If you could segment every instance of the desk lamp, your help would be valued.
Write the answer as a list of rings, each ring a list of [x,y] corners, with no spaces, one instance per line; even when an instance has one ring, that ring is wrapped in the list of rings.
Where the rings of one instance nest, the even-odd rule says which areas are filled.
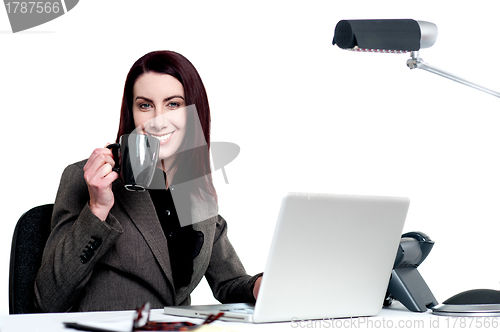
[[[435,24],[428,22],[409,19],[390,19],[388,20],[342,20],[337,23],[334,36],[333,43],[342,49],[353,51],[362,52],[393,53],[411,53],[411,58],[407,60],[407,66],[411,69],[419,68],[438,75],[479,90],[500,98],[500,93],[471,82],[446,71],[437,68],[424,62],[419,55],[419,49],[433,46],[437,38],[438,29]]]
[[[394,19],[390,20],[342,20],[337,23],[333,43],[342,49],[359,52],[396,53],[411,53],[411,57],[407,62],[407,66],[411,69],[422,69],[500,98],[500,93],[476,84],[425,63],[419,56],[419,49],[433,46],[437,38],[437,26],[433,23],[408,19]],[[439,305],[416,269],[425,256],[421,259],[416,259],[417,263],[401,265],[397,257],[389,287],[389,292],[411,311],[422,311],[429,307],[435,315],[457,316],[500,316],[500,291],[487,289],[475,289],[459,293]],[[418,251],[414,244],[406,240],[401,242],[400,249],[408,251],[405,255]],[[407,265],[411,267],[411,274],[406,272]],[[417,302],[411,303],[415,298]],[[405,273],[400,273],[403,269]],[[427,241],[418,241],[424,243]]]

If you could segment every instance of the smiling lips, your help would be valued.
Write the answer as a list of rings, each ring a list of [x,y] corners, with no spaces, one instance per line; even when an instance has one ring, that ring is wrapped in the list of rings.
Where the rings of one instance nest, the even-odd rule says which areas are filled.
[[[173,132],[170,132],[170,133],[160,136],[149,133],[147,134],[159,140],[160,140],[161,144],[166,143],[169,139],[171,136]]]

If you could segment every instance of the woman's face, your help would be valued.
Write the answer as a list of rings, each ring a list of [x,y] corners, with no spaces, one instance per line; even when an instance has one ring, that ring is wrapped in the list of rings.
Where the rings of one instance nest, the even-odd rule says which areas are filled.
[[[167,159],[173,157],[178,150],[186,134],[187,113],[183,86],[180,81],[170,75],[152,72],[148,72],[143,74],[137,79],[133,88],[133,115],[136,128],[140,132],[160,139],[160,148],[159,159]]]

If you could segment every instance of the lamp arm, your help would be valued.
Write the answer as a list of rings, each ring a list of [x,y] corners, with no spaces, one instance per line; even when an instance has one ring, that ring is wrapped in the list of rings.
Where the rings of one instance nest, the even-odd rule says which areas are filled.
[[[500,98],[500,92],[497,92],[474,83],[467,80],[445,71],[428,64],[423,61],[419,56],[419,51],[411,51],[411,58],[407,60],[407,65],[411,70],[416,68],[424,70],[446,78],[465,85],[476,89]]]

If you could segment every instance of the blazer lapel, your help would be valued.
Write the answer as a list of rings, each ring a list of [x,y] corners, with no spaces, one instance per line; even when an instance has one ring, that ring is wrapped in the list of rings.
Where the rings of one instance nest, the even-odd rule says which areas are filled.
[[[202,191],[202,199],[192,194],[182,197],[182,195],[177,196],[176,192],[181,194],[180,185],[173,185],[174,189],[170,188],[176,206],[176,196],[179,200],[186,199],[190,199],[191,203],[190,215],[188,218],[192,224],[194,230],[201,231],[204,235],[204,242],[200,254],[193,260],[193,273],[192,280],[197,282],[186,287],[182,287],[177,294],[174,285],[168,248],[164,233],[155,211],[156,211],[150,196],[148,192],[133,192],[127,191],[121,183],[118,181],[113,184],[113,191],[115,194],[115,200],[120,202],[132,221],[143,236],[170,283],[174,296],[176,305],[182,303],[203,276],[208,265],[210,258],[218,212],[218,207],[214,197],[213,197]],[[179,216],[180,219],[186,220],[183,216]],[[181,226],[185,226],[181,222]]]
[[[208,266],[210,260],[215,232],[215,224],[217,220],[218,210],[217,204],[214,198],[202,191],[202,199],[191,193],[187,196],[182,196],[183,188],[177,184],[170,189],[175,203],[177,212],[184,209],[177,209],[178,200],[185,199],[190,200],[190,205],[189,216],[179,215],[181,226],[187,226],[181,222],[182,220],[189,220],[194,230],[202,232],[204,237],[202,247],[199,254],[193,261],[193,273],[190,284],[177,290],[175,301],[175,305],[179,305],[183,304],[203,277]]]
[[[166,242],[166,238],[155,211],[152,201],[148,192],[133,192],[127,191],[121,183],[117,184],[113,184],[113,190],[115,194],[115,199],[118,199],[126,212],[139,231],[143,236],[171,285],[174,292],[175,290],[172,273],[168,249]]]

